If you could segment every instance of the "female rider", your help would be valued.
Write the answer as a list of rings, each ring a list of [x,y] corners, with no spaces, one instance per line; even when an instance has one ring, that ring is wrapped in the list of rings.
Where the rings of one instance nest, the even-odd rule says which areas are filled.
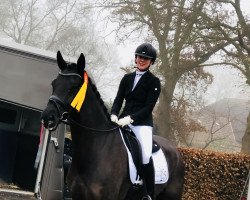
[[[125,74],[120,83],[119,88],[112,107],[111,112],[111,121],[123,127],[127,125],[130,127],[135,134],[141,145],[142,151],[143,173],[146,184],[147,191],[149,195],[146,196],[142,199],[147,199],[149,200],[154,199],[154,170],[152,158],[152,137],[153,121],[152,112],[160,94],[161,89],[160,80],[149,71],[150,66],[154,64],[157,55],[156,50],[151,44],[147,43],[143,43],[137,47],[135,51],[135,55],[136,71],[132,73]],[[118,115],[122,106],[124,99],[126,100],[125,105],[123,110],[118,120]]]

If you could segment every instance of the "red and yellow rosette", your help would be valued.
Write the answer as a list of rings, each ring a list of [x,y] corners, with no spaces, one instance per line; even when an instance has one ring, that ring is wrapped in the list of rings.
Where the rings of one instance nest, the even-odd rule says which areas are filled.
[[[87,89],[88,81],[88,76],[87,72],[84,72],[84,82],[80,89],[71,103],[71,106],[77,110],[79,112],[85,99]]]

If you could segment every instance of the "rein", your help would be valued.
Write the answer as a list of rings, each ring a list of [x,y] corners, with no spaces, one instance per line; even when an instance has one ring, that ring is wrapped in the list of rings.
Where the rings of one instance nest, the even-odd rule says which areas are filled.
[[[84,97],[81,101],[81,103],[77,103],[79,102],[79,94],[77,94],[77,95],[74,99],[71,104],[72,107],[71,108],[69,111],[66,111],[65,110],[68,110],[66,105],[65,104],[60,98],[55,95],[52,95],[49,99],[49,101],[53,103],[55,106],[58,112],[59,118],[60,119],[59,122],[61,122],[65,124],[70,125],[70,123],[72,123],[80,127],[91,131],[100,132],[108,132],[113,131],[119,128],[119,126],[115,126],[114,128],[108,129],[97,129],[86,126],[79,123],[71,118],[70,119],[70,114],[73,109],[72,108],[74,108],[79,112],[80,111],[80,107],[76,107],[83,103],[85,96],[85,94],[84,93]],[[66,74],[61,72],[59,72],[59,75],[64,76],[76,76],[82,78],[79,74],[73,73]],[[84,82],[86,83],[84,87],[86,88],[87,86],[88,80],[87,82],[88,76],[87,78],[87,74],[85,71],[84,78]],[[60,114],[60,107],[62,107],[64,109],[65,112],[62,112],[62,114]]]
[[[74,122],[73,123],[81,128],[83,128],[91,131],[100,132],[108,132],[113,131],[119,128],[119,126],[115,126],[114,128],[108,129],[96,129],[85,126],[81,124],[70,118],[68,119],[70,122]]]

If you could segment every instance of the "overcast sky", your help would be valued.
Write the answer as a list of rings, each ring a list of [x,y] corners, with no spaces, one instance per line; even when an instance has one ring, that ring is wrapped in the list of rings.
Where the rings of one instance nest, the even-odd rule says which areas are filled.
[[[219,100],[225,98],[238,98],[250,100],[250,89],[248,85],[246,83],[246,79],[240,74],[238,70],[227,67],[217,67],[215,68],[211,68],[209,71],[213,74],[215,79],[214,80],[213,84],[209,88],[207,92],[207,97],[208,103],[211,103]],[[241,0],[241,7],[246,13],[250,15],[250,0]]]

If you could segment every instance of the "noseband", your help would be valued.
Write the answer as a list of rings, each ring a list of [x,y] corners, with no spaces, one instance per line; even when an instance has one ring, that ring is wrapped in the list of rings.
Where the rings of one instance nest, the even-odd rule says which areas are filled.
[[[52,95],[51,97],[50,95],[49,102],[52,102],[55,106],[59,117],[59,122],[64,122],[62,123],[68,124],[68,121],[67,121],[69,113],[70,113],[72,109],[68,110],[68,106],[66,106],[66,105],[60,98],[55,95]],[[61,113],[61,108],[63,108],[63,110]],[[58,125],[57,123],[56,128]]]

